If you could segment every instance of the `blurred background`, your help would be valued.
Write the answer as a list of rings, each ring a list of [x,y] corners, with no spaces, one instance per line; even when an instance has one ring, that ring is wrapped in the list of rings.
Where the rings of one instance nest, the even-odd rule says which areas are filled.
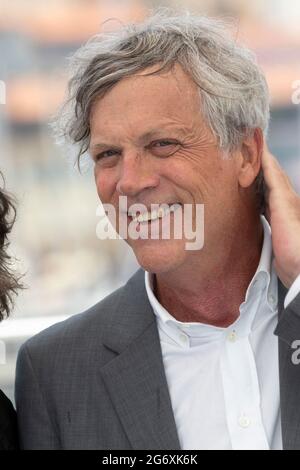
[[[103,29],[118,28],[123,23],[142,20],[149,10],[157,6],[183,7],[193,12],[234,17],[237,38],[254,50],[268,80],[272,98],[272,108],[269,138],[270,149],[274,151],[300,193],[300,105],[292,99],[296,87],[300,88],[300,4],[298,0],[208,0],[181,1],[113,0],[0,0],[0,93],[2,97],[0,101],[0,168],[5,175],[7,189],[16,195],[18,203],[18,218],[13,232],[11,251],[19,258],[18,269],[25,273],[24,282],[28,287],[19,296],[11,318],[0,325],[0,386],[13,400],[13,385],[16,355],[19,347],[26,339],[49,325],[88,308],[124,282],[138,268],[135,259],[122,240],[101,241],[96,238],[97,210],[98,203],[91,166],[84,165],[81,175],[74,164],[74,155],[55,144],[49,125],[52,116],[63,99],[66,86],[67,59],[87,38]],[[109,18],[116,19],[102,25]]]

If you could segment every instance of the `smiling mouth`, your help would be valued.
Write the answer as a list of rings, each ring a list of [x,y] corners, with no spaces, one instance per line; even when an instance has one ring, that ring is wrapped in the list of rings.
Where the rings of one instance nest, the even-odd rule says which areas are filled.
[[[182,207],[180,203],[176,203],[169,205],[165,204],[157,209],[146,211],[138,215],[134,214],[130,214],[128,211],[128,217],[132,219],[133,222],[142,223],[146,223],[160,219],[174,212],[180,207]]]

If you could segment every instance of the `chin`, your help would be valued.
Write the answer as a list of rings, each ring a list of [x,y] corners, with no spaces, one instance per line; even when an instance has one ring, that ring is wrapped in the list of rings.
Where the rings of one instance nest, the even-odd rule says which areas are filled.
[[[153,273],[163,273],[172,271],[176,269],[185,262],[186,254],[182,241],[174,240],[167,240],[143,241],[139,240],[129,244],[133,250],[139,265],[146,271]]]

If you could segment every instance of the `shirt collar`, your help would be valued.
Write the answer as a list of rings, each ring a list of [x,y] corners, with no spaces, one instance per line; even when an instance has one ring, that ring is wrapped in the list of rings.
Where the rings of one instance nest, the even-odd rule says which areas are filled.
[[[260,288],[263,284],[269,286],[270,281],[271,277],[272,267],[272,250],[271,229],[269,224],[264,216],[261,216],[261,221],[263,228],[263,242],[260,260],[258,266],[254,275],[246,291],[245,298],[246,303],[253,289],[258,287],[259,284]]]
[[[260,260],[256,271],[247,289],[245,296],[245,304],[254,289],[257,290],[257,289],[264,290],[264,294],[266,298],[266,301],[271,309],[274,309],[277,305],[278,298],[277,287],[277,277],[274,265],[274,260],[272,248],[272,243],[271,228],[265,217],[261,215],[261,222],[263,227],[264,237]]]
[[[258,290],[264,297],[264,299],[273,312],[277,306],[277,278],[273,264],[272,248],[271,229],[269,224],[263,215],[261,218],[264,236],[260,260],[256,271],[247,289],[244,302],[241,304],[240,309],[241,312],[246,309],[248,304],[256,297]],[[199,335],[200,327],[204,336],[213,333],[220,334],[228,329],[196,322],[181,322],[175,319],[158,301],[153,292],[153,275],[146,271],[145,274],[145,285],[148,298],[154,312],[161,327],[168,325],[172,330],[191,331],[196,328]],[[252,316],[248,315],[247,328],[251,325],[254,319],[254,308]],[[236,320],[239,321],[240,317]]]

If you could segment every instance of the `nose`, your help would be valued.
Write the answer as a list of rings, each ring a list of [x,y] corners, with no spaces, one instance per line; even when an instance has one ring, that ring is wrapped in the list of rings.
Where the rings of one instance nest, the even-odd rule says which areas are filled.
[[[136,196],[141,192],[146,189],[157,187],[159,183],[159,175],[154,170],[153,165],[147,160],[147,156],[139,155],[128,155],[123,158],[120,170],[120,175],[116,187],[118,194],[130,197]]]

